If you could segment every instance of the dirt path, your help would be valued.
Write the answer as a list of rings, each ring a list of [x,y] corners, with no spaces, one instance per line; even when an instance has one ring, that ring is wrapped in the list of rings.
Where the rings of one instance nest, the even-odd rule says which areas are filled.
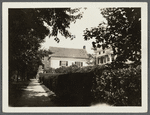
[[[57,105],[53,103],[52,99],[53,99],[52,97],[55,96],[53,92],[52,92],[43,85],[42,85],[39,83],[38,82],[36,79],[31,79],[29,84],[26,88],[22,89],[23,91],[22,95],[16,104],[16,106],[21,107],[27,107],[25,106],[30,107],[28,106],[33,107],[40,107],[45,106],[43,107],[50,106],[55,106]],[[51,96],[51,99],[50,97]]]

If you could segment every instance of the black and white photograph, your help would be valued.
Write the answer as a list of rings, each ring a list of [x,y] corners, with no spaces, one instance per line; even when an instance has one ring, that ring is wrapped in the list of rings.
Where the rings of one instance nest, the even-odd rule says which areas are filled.
[[[3,33],[2,40],[3,38],[3,73],[2,77],[3,97],[3,112],[147,112],[148,100],[147,101],[148,95],[147,91],[148,87],[147,80],[148,76],[147,67],[147,54],[148,56],[147,44],[148,40],[147,33],[147,2],[126,2],[122,3],[114,2],[110,3],[102,2],[84,2],[86,3],[79,2],[61,3],[50,2],[20,3],[4,2],[2,15]]]

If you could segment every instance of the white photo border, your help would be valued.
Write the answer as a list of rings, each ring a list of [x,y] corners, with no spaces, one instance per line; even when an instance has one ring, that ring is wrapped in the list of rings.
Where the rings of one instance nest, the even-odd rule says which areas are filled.
[[[38,113],[40,112],[45,113],[49,112],[54,113],[67,113],[65,112],[74,113],[101,113],[99,112],[108,113],[146,113],[148,110],[148,59],[148,10],[148,4],[145,2],[3,2],[2,5],[2,74],[2,111],[8,113],[13,113],[11,112],[20,113]],[[136,7],[141,8],[141,29],[142,35],[141,39],[142,51],[142,98],[142,106],[126,106],[104,107],[98,108],[100,107],[9,107],[8,102],[8,66],[9,68],[8,61],[8,33],[9,33],[8,28],[8,9],[11,8],[46,8],[67,7],[102,7],[100,6],[111,7]]]

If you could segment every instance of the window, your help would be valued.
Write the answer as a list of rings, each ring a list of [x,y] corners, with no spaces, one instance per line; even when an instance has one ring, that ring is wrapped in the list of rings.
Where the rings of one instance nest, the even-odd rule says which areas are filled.
[[[81,62],[81,68],[83,66],[83,62]]]
[[[109,62],[110,60],[109,56],[107,54],[106,56],[106,62]]]
[[[100,58],[98,58],[98,64],[100,64]]]
[[[101,52],[98,53],[101,54]]]
[[[60,61],[60,66],[68,66],[68,61]]]
[[[103,64],[103,57],[99,57],[101,58],[98,58],[98,64]]]
[[[103,53],[105,53],[105,50],[103,50]]]
[[[103,57],[101,57],[100,60],[101,60],[101,64],[103,64]]]
[[[103,62],[106,63],[106,57],[102,58],[104,59]]]
[[[83,62],[75,62],[75,66],[76,65],[80,67],[84,66],[83,65]]]
[[[113,54],[111,55],[112,61],[114,61],[114,55]]]
[[[110,60],[109,55],[107,58],[108,63]]]

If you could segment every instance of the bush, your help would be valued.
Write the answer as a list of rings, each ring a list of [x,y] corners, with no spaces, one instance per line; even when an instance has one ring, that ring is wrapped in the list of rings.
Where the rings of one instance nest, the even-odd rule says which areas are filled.
[[[39,81],[42,83],[51,90],[54,91],[55,85],[55,80],[57,77],[58,76],[62,74],[56,73],[54,74],[50,73],[41,73],[39,74],[40,78],[39,76]]]
[[[117,69],[106,69],[101,72],[101,74],[96,74],[95,81],[95,82],[93,85],[93,95],[95,99],[95,101],[104,102],[115,105],[134,106],[141,105],[141,68],[137,67],[136,68],[130,67],[129,68]]]
[[[40,77],[41,80],[40,81],[47,87],[55,93],[57,97],[62,98],[64,97],[76,99],[81,101],[78,102],[81,103],[78,105],[82,105],[89,102],[85,102],[91,98],[91,96],[92,82],[91,82],[93,78],[92,77],[94,76],[93,73],[89,73],[89,72],[87,73],[77,73],[61,74],[42,74]]]
[[[121,106],[140,106],[141,104],[141,66],[137,66],[137,67],[130,65],[126,65],[119,68],[114,67],[111,65],[93,66],[89,66],[80,68],[74,65],[73,66],[67,67],[62,67],[55,70],[55,71],[60,73],[50,74],[41,74],[40,77],[40,81],[44,83],[49,89],[55,92],[56,96],[61,97],[65,97],[63,96],[70,97],[76,97],[81,100],[80,101],[82,104],[93,99],[94,102],[101,102],[108,103],[112,105]]]
[[[53,68],[47,68],[49,69],[44,69],[44,72],[49,73],[55,73],[55,69]]]
[[[54,70],[56,71],[54,72],[59,73],[75,73],[80,70],[80,69],[81,68],[76,65],[72,65],[68,67],[63,66]]]

